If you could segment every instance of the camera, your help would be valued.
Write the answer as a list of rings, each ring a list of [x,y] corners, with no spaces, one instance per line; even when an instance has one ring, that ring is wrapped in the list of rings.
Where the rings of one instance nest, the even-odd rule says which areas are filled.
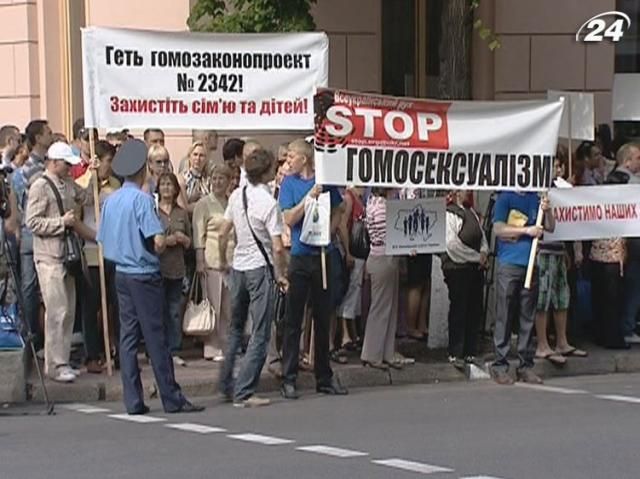
[[[9,200],[9,196],[11,189],[10,181],[9,180],[9,176],[13,171],[12,167],[3,164],[0,168],[0,218],[7,218],[11,213]]]

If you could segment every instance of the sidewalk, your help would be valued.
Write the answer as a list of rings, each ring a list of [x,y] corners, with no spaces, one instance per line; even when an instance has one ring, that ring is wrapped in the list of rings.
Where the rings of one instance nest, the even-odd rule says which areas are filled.
[[[362,367],[356,353],[351,353],[348,365],[331,364],[335,373],[347,388],[371,387],[461,381],[469,380],[466,375],[447,363],[445,350],[427,350],[424,343],[409,342],[399,344],[400,353],[416,359],[416,363],[401,370],[381,371]],[[640,372],[640,348],[623,351],[606,350],[590,345],[580,345],[590,353],[588,358],[569,358],[565,366],[557,367],[544,360],[536,360],[535,371],[544,378],[567,376]],[[119,371],[115,371],[113,376],[89,374],[82,374],[74,384],[60,384],[47,380],[47,388],[51,399],[56,402],[120,401],[122,394]],[[220,364],[199,359],[187,359],[188,367],[176,367],[176,377],[187,397],[191,398],[216,395]],[[268,372],[264,367],[259,390],[263,392],[277,392],[281,382]],[[33,370],[28,382],[28,397],[35,401],[42,401],[42,389],[36,375]],[[148,397],[153,383],[153,374],[142,354],[140,362],[145,393]],[[314,387],[313,373],[301,372],[298,381],[298,386],[304,392],[312,392]],[[492,357],[488,354],[483,357],[484,361],[490,361]],[[515,370],[515,360],[512,365]]]

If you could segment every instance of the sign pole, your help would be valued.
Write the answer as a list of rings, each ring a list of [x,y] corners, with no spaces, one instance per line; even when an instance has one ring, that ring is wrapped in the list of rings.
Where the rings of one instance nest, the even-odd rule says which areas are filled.
[[[113,371],[111,357],[111,352],[109,332],[108,316],[106,292],[105,270],[103,253],[101,243],[97,243],[98,247],[98,260],[100,287],[102,323],[104,340],[105,356],[108,376],[113,376]],[[92,176],[93,188],[94,209],[95,215],[96,231],[98,230],[100,219],[100,212],[98,171],[96,170]],[[92,127],[90,130],[90,152],[92,160],[95,159],[95,131]]]
[[[573,176],[572,161],[572,110],[571,95],[564,98],[566,98],[569,111],[568,120],[568,171],[570,180]]]
[[[539,240],[537,237],[533,239],[530,252],[529,261],[526,274],[525,285],[524,284],[525,289],[530,289],[533,277]],[[537,227],[541,227],[543,223],[544,213],[540,204],[538,210],[536,224]]]

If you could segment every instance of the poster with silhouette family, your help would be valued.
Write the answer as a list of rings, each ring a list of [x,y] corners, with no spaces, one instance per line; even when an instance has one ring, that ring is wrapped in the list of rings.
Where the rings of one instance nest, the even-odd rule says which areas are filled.
[[[445,214],[446,209],[444,198],[434,198],[430,199],[398,200],[391,200],[387,202],[386,229],[386,255],[406,255],[414,251],[418,253],[437,253],[445,251]]]

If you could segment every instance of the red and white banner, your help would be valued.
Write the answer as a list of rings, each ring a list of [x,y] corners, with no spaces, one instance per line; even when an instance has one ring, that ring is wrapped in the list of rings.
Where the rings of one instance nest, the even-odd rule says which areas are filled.
[[[318,183],[337,185],[358,185],[446,189],[525,190],[535,191],[549,188],[553,175],[552,169],[563,106],[562,101],[480,102],[470,101],[439,101],[392,97],[321,88],[314,98],[315,124],[316,176]]]
[[[556,221],[556,227],[554,233],[545,233],[545,240],[564,241],[602,239],[621,237],[640,237],[640,185],[607,185],[567,188],[554,188],[549,191],[549,197]]]
[[[313,94],[317,86],[326,86],[328,79],[328,37],[323,33],[259,34],[204,34],[184,32],[161,32],[91,27],[82,30],[84,99],[85,125],[93,127],[163,128],[237,130],[311,130],[313,126]]]

